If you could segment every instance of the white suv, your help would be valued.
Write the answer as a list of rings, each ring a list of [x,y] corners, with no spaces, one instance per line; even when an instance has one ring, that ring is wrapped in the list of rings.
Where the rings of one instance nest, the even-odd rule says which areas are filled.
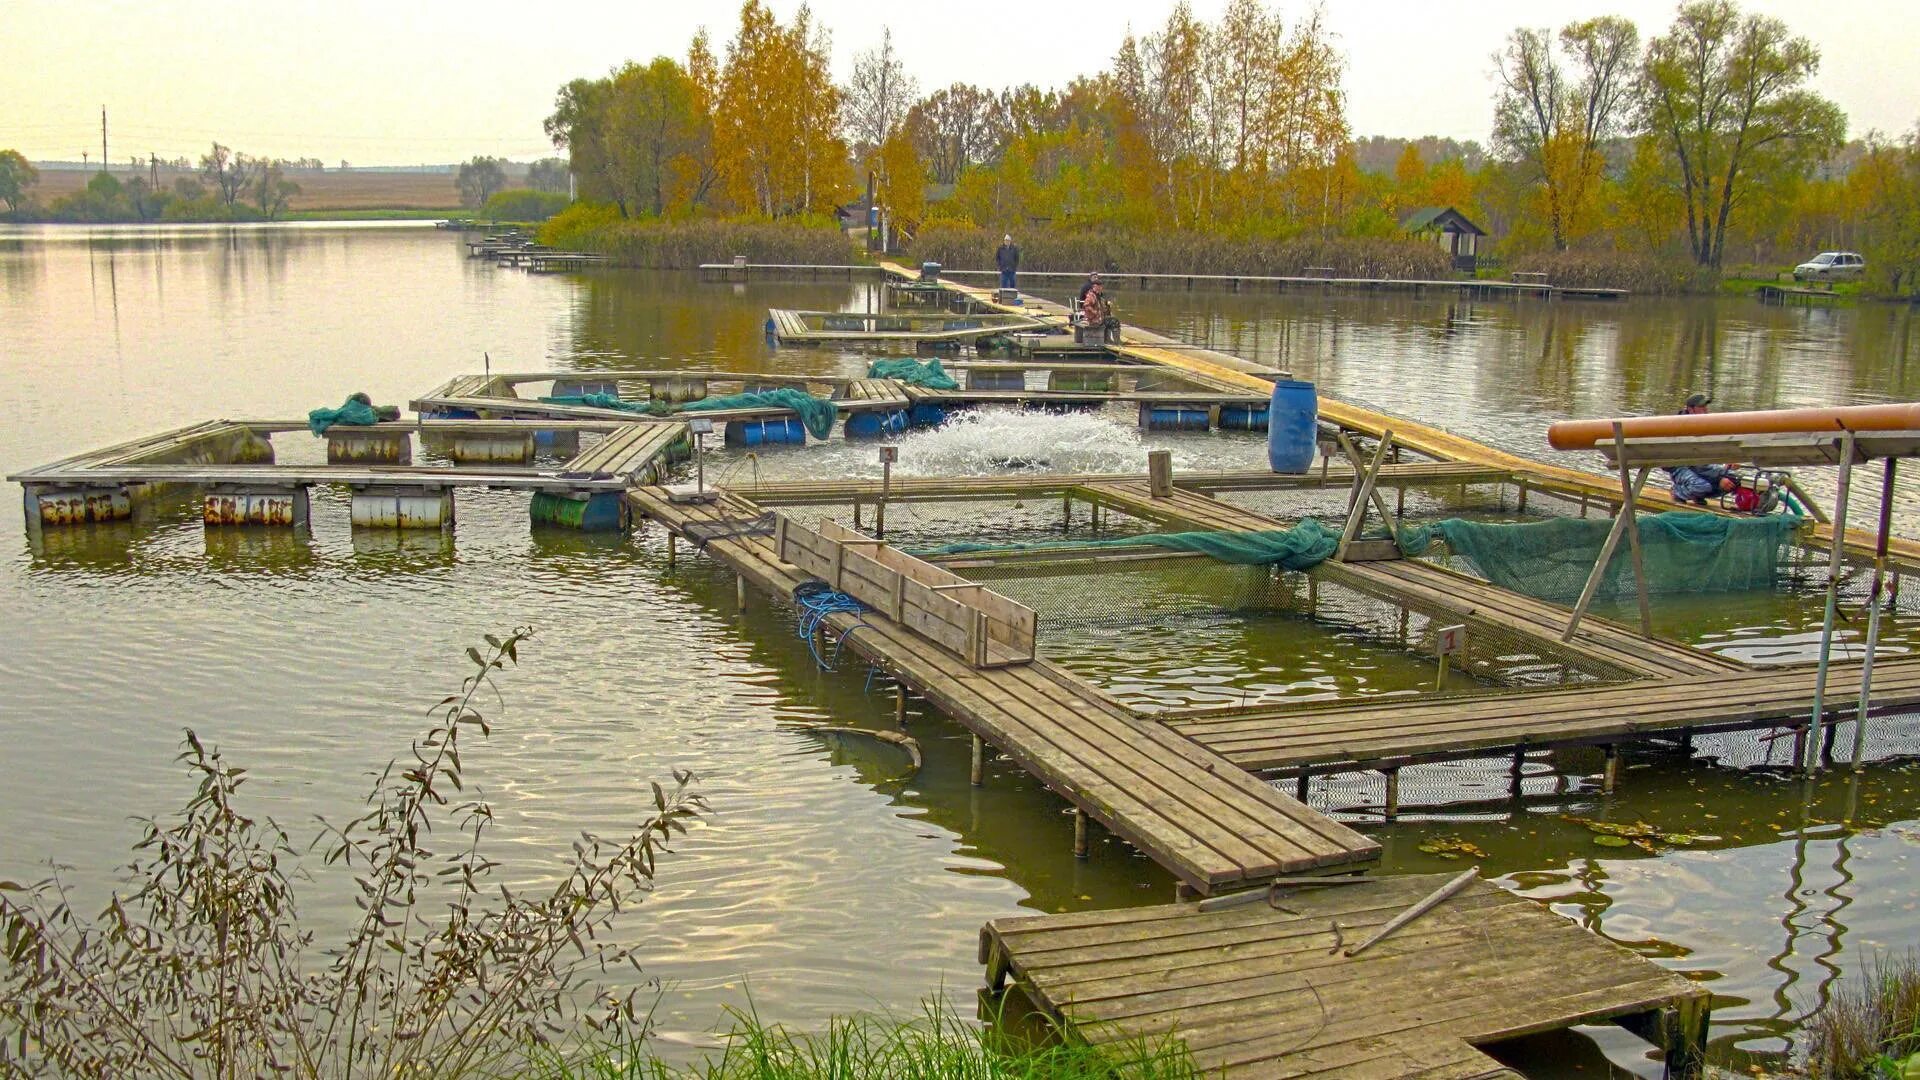
[[[1822,252],[1811,260],[1794,267],[1793,274],[1796,281],[1823,280],[1829,281],[1858,279],[1863,274],[1865,259],[1855,252]]]

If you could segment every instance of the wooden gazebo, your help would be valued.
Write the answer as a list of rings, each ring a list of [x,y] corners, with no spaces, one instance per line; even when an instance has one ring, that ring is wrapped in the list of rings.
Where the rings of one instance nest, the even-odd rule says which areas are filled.
[[[1419,208],[1401,220],[1402,230],[1410,235],[1421,238],[1431,238],[1451,254],[1453,269],[1471,273],[1476,269],[1478,242],[1490,234],[1451,206]]]

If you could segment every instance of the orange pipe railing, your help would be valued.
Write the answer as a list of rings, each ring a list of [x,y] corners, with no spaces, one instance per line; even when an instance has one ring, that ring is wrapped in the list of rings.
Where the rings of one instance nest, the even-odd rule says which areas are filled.
[[[1586,450],[1613,439],[1613,424],[1620,423],[1625,438],[1645,438],[1857,431],[1920,430],[1920,403],[1893,403],[1876,405],[1795,409],[1609,419],[1561,421],[1548,427],[1548,442],[1557,450]]]

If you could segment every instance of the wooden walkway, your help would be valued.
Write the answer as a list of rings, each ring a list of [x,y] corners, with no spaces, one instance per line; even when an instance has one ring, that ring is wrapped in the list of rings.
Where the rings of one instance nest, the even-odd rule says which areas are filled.
[[[1380,845],[1306,807],[1163,726],[1136,716],[1087,681],[1047,661],[978,669],[877,612],[867,612],[846,643],[1020,765],[1085,814],[1163,865],[1192,893],[1207,894],[1321,868],[1360,868],[1377,859]],[[673,503],[663,488],[639,488],[628,497],[636,513],[688,538],[735,532],[761,515],[760,507],[731,494],[715,505]],[[796,568],[778,560],[767,535],[734,535],[708,539],[703,550],[764,591],[786,597],[807,578]],[[835,631],[847,633],[857,620],[834,616]]]
[[[1301,888],[1276,900],[1286,911],[1256,903],[1210,912],[1188,904],[993,920],[982,930],[981,961],[987,965],[990,996],[1011,977],[1038,1008],[1096,1046],[1177,1037],[1207,1076],[1455,1079],[1518,1077],[1479,1049],[1500,1041],[1577,1025],[1614,1021],[1664,1046],[1670,1077],[1698,1076],[1705,1050],[1710,991],[1558,916],[1545,906],[1481,881],[1353,958],[1342,953],[1447,881],[1447,875],[1409,875],[1321,889]]]
[[[897,501],[975,501],[1069,494],[1092,485],[1137,483],[1139,474],[1010,473],[967,477],[894,477],[887,487],[889,497]],[[1346,465],[1332,465],[1303,474],[1278,474],[1266,469],[1177,471],[1172,477],[1177,489],[1194,492],[1272,491],[1351,487],[1355,472]],[[781,480],[749,480],[733,485],[734,489],[765,505],[845,504],[852,501],[871,502],[882,494],[879,480],[850,479],[817,481]],[[1383,466],[1376,484],[1391,488],[1504,482],[1511,474],[1481,466],[1438,463],[1411,463]]]
[[[1242,767],[1264,773],[1293,775],[1373,769],[1566,745],[1617,745],[1651,737],[1761,728],[1798,729],[1808,724],[1815,676],[1810,668],[1713,673],[1710,679],[1650,679],[1617,685],[1500,693],[1445,701],[1352,702],[1330,705],[1165,714],[1168,726]],[[1895,712],[1920,707],[1920,658],[1879,659],[1874,667],[1873,710]],[[1847,719],[1856,710],[1860,664],[1836,661],[1829,680],[1828,720]]]
[[[1391,431],[1397,445],[1439,461],[1480,464],[1509,471],[1537,489],[1612,506],[1621,500],[1618,484],[1606,476],[1570,467],[1554,465],[1506,452],[1439,428],[1362,407],[1322,394],[1318,402],[1320,420],[1372,437]],[[1235,388],[1254,393],[1270,394],[1276,370],[1226,353],[1177,345],[1173,340],[1128,326],[1123,328],[1121,345],[1109,348],[1112,354],[1163,366],[1223,389]],[[990,309],[1044,313],[1055,326],[1064,325],[1067,310],[1059,304],[1023,295],[1024,307],[1008,307],[995,303],[992,290],[946,282],[950,289],[966,294],[972,302]],[[1920,572],[1920,539],[1893,538],[1889,564],[1906,572]],[[1875,538],[1869,530],[1847,529],[1843,538],[1848,554],[1860,559],[1872,558]],[[1676,506],[1663,492],[1643,494],[1639,506],[1652,511],[1673,510]],[[1815,524],[1808,541],[1815,546],[1831,545],[1835,534],[1831,523]],[[914,277],[916,272],[896,263],[882,263],[883,269],[896,277]]]

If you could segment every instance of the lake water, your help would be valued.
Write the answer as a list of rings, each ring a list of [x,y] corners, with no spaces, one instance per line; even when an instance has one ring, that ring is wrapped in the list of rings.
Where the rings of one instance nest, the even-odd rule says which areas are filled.
[[[468,767],[495,805],[504,876],[523,885],[553,879],[579,830],[616,831],[647,812],[650,780],[692,768],[715,812],[663,865],[658,892],[620,925],[668,990],[659,1015],[670,1040],[703,1042],[731,1004],[800,1026],[949,991],[969,1011],[979,924],[1000,915],[1165,901],[1172,882],[1150,862],[1109,837],[1076,862],[1065,805],[1004,763],[970,788],[965,731],[932,713],[911,716],[928,761],[916,776],[884,746],[828,746],[801,724],[890,725],[891,697],[865,693],[865,669],[819,672],[786,613],[758,601],[736,611],[731,576],[694,557],[669,572],[658,532],[608,538],[529,529],[524,495],[462,492],[455,533],[400,537],[349,530],[343,496],[316,489],[311,538],[204,531],[186,497],[164,499],[134,524],[27,534],[18,514],[0,514],[1,875],[18,878],[55,859],[98,896],[138,832],[129,816],[167,811],[190,789],[170,759],[186,726],[252,770],[251,798],[304,842],[317,815],[343,820],[465,669],[460,652],[488,632],[530,623],[539,631],[488,713],[496,730]],[[288,419],[359,390],[395,403],[468,371],[690,366],[790,372],[856,372],[869,358],[834,350],[769,348],[760,329],[767,307],[860,308],[877,300],[865,284],[702,285],[692,275],[638,272],[537,277],[466,259],[458,237],[414,226],[0,230],[0,467],[12,470],[194,419]],[[1697,760],[1635,756],[1620,795],[1603,801],[1581,754],[1532,761],[1523,807],[1506,803],[1504,762],[1422,767],[1402,780],[1410,813],[1392,826],[1365,825],[1386,844],[1386,874],[1456,866],[1432,842],[1456,839],[1485,849],[1488,872],[1624,944],[1713,985],[1717,1053],[1732,1065],[1786,1049],[1797,1017],[1876,953],[1913,944],[1919,809],[1911,722],[1886,725],[1866,774],[1829,773],[1809,786],[1753,766],[1785,752],[1748,736],[1700,740]],[[1725,408],[1920,398],[1908,308],[1771,309],[1737,299],[1541,305],[1397,298],[1169,292],[1122,296],[1125,317],[1291,369],[1333,393],[1445,426],[1526,455],[1545,456],[1543,427],[1560,416],[1669,411],[1688,391],[1710,389]],[[1191,628],[1195,651],[1093,619],[1061,631],[1072,663],[1133,701],[1189,704],[1221,695],[1394,692],[1431,676],[1365,612],[1261,610]],[[1261,440],[1224,434],[1142,438],[1120,415],[1059,418],[992,414],[901,441],[903,472],[981,471],[1012,455],[1064,470],[1139,468],[1148,447],[1172,448],[1181,467],[1255,465]],[[1751,654],[1804,655],[1811,604],[1804,587],[1765,597],[1670,605],[1665,632]],[[902,510],[890,523],[924,540],[1047,535],[1058,526],[1059,505]],[[708,475],[872,475],[872,446],[837,440],[812,449],[712,454]],[[1591,1075],[1599,1054],[1654,1076],[1633,1038],[1605,1031],[1519,1050],[1536,1075]],[[1568,816],[1645,822],[1711,839],[1653,854],[1604,848]],[[1379,800],[1377,776],[1316,786],[1314,804],[1346,817]],[[323,929],[353,910],[324,877],[305,906]],[[314,439],[279,436],[280,461],[320,460]],[[1920,506],[1902,495],[1902,531],[1920,532]]]

